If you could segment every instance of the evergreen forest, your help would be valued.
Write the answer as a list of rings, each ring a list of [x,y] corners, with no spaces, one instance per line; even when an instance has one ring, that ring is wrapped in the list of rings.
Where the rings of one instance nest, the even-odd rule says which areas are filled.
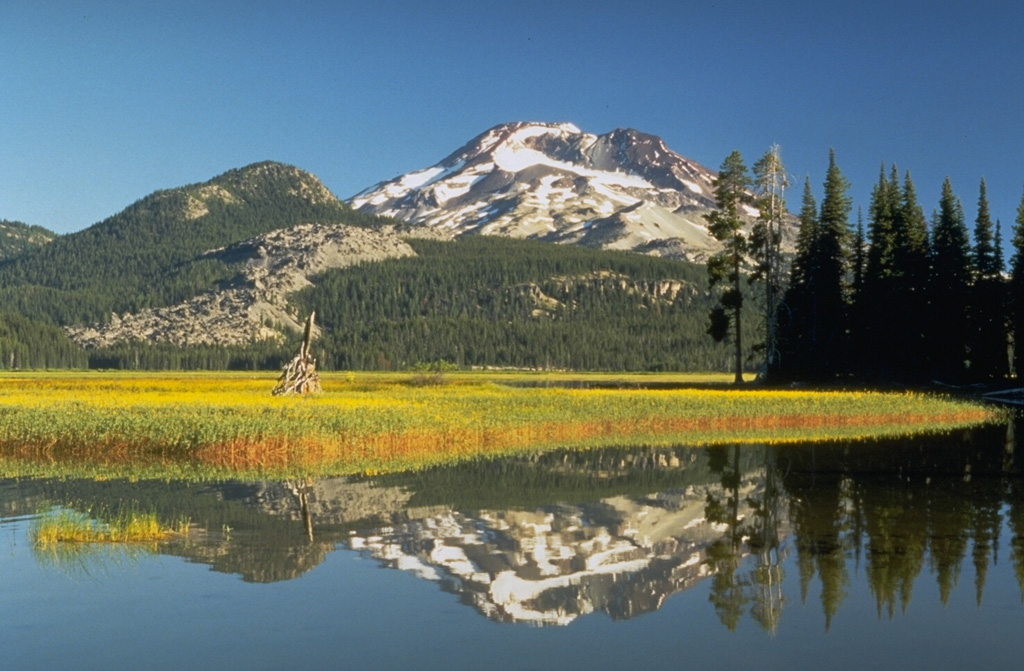
[[[730,244],[707,265],[710,278],[727,286],[717,290],[718,301],[710,313],[710,334],[717,340],[739,345],[729,328],[739,320],[742,284],[749,295],[762,297],[754,365],[776,383],[793,380],[915,384],[939,382],[947,384],[994,383],[1021,369],[1024,348],[1013,348],[1014,334],[1024,333],[1024,199],[1018,209],[1012,240],[1013,253],[1008,274],[1005,269],[1001,222],[990,219],[985,180],[981,179],[972,227],[968,225],[966,210],[947,177],[937,206],[927,218],[910,174],[882,167],[866,216],[860,211],[852,225],[849,186],[831,151],[820,206],[815,202],[809,178],[803,186],[795,253],[785,260],[778,250],[778,182],[765,178],[765,166],[773,157],[771,150],[757,163],[751,176],[737,151],[725,159],[716,184],[717,209],[709,218],[712,232],[727,243],[738,236],[737,203],[751,205],[760,211],[754,234]]]
[[[579,247],[487,236],[470,236],[451,242],[410,240],[418,256],[328,272],[298,298],[305,311],[315,310],[326,331],[322,341],[324,364],[333,369],[403,369],[421,362],[445,361],[462,366],[644,371],[667,370],[703,371],[724,369],[731,353],[705,336],[706,314],[710,306],[703,266],[625,252],[596,251]]]
[[[313,348],[321,369],[405,370],[419,365],[445,362],[459,366],[643,371],[660,370],[708,371],[725,369],[732,352],[704,335],[710,301],[702,265],[641,255],[486,236],[470,236],[453,241],[409,240],[418,255],[330,271],[315,279],[315,286],[291,298],[299,314],[315,310],[323,332]],[[7,308],[7,331],[0,331],[0,368],[81,367],[112,369],[245,369],[278,369],[293,355],[299,336],[289,333],[285,343],[262,342],[243,347],[176,347],[171,345],[136,342],[83,351],[46,317],[31,319]]]
[[[1020,371],[1024,348],[1013,348],[1014,333],[1024,333],[1024,199],[1018,210],[1005,259],[1002,224],[990,216],[984,179],[979,184],[976,201],[966,208],[947,178],[932,214],[927,217],[909,173],[882,166],[867,210],[853,215],[848,183],[831,152],[819,205],[806,179],[795,219],[783,199],[788,183],[777,146],[748,168],[737,151],[723,162],[716,185],[717,208],[708,216],[708,231],[721,242],[721,251],[702,265],[644,255],[489,236],[464,236],[454,241],[409,239],[417,255],[329,271],[289,299],[296,315],[316,311],[323,332],[313,351],[323,369],[403,370],[438,363],[463,367],[644,371],[735,371],[737,381],[754,370],[777,384],[793,381],[917,384],[993,384]],[[173,304],[229,283],[238,272],[223,256],[207,252],[306,220],[374,228],[396,222],[355,212],[299,169],[270,162],[230,171],[206,183],[157,192],[88,229],[62,237],[18,222],[0,221],[0,368],[278,369],[293,353],[299,335],[287,333],[282,341],[231,347],[182,347],[140,341],[86,351],[69,340],[61,326],[107,322],[114,314]],[[796,220],[795,251],[781,248],[783,225]]]

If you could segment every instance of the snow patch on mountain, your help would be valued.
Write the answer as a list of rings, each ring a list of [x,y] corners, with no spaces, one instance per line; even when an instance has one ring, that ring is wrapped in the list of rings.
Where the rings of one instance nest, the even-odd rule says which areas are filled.
[[[469,233],[498,235],[652,253],[701,261],[720,247],[707,233],[704,216],[715,206],[713,188],[715,173],[669,149],[659,137],[621,128],[603,135],[586,134],[573,124],[519,123],[502,124],[486,131],[433,166],[376,185],[349,199],[355,209],[404,220],[409,228],[428,228],[454,235]],[[751,208],[746,212],[752,219],[757,213]]]

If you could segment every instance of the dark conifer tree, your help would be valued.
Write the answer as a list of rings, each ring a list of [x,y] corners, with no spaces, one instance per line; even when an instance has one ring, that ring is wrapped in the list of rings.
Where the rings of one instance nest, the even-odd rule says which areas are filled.
[[[805,181],[800,214],[795,254],[791,269],[791,284],[797,284],[806,283],[808,279],[813,273],[813,248],[818,235],[818,216],[817,205],[812,192],[809,176]]]
[[[983,177],[980,183],[980,190],[978,202],[978,213],[975,221],[974,236],[975,244],[973,253],[975,270],[979,277],[991,277],[999,274],[1001,269],[998,265],[993,227],[990,216],[987,195],[986,183]]]
[[[895,244],[893,228],[896,212],[899,207],[899,184],[887,179],[883,164],[877,183],[873,189],[870,203],[868,232],[869,244],[861,289],[854,296],[855,302],[854,311],[858,319],[851,324],[861,357],[856,363],[857,371],[869,378],[877,378],[891,375],[895,364],[891,336],[895,314],[888,306],[888,299],[896,282],[897,272],[893,261]]]
[[[846,307],[845,289],[846,275],[846,251],[849,234],[849,215],[851,208],[851,200],[847,195],[849,184],[837,166],[834,151],[830,149],[829,164],[824,185],[824,194],[821,206],[818,240],[814,252],[819,274],[816,282],[818,298],[815,318],[815,330],[818,335],[817,367],[822,377],[831,377],[845,370],[849,365],[842,350],[844,342]]]
[[[806,376],[808,372],[804,355],[808,347],[806,343],[811,326],[807,318],[812,312],[813,288],[810,283],[815,274],[813,251],[818,234],[818,212],[808,176],[804,184],[795,253],[790,269],[790,281],[779,308],[778,322],[779,326],[779,346],[780,354],[775,372],[784,377],[794,379]]]
[[[1014,233],[1012,241],[1014,252],[1011,262],[1011,275],[1009,289],[1009,311],[1013,341],[1013,369],[1019,379],[1024,368],[1024,196],[1022,196],[1015,221]]]
[[[940,379],[950,381],[961,381],[965,374],[969,346],[968,341],[967,306],[970,297],[971,263],[968,235],[961,207],[953,192],[948,176],[943,184],[939,210],[934,219],[932,235],[930,302],[932,316],[929,330],[929,343],[932,360],[931,373]]]
[[[899,190],[898,185],[886,179],[883,165],[878,182],[872,192],[869,214],[869,223],[868,236],[870,240],[866,268],[866,277],[875,280],[888,277],[893,273],[893,253],[894,243],[893,230],[895,213],[899,206]],[[895,175],[895,165],[893,171]]]
[[[974,231],[973,270],[974,280],[968,305],[970,325],[969,352],[969,378],[980,381],[1003,378],[1008,371],[1007,340],[1004,314],[1005,284],[1002,275],[1002,252],[997,229],[994,235],[988,207],[985,179],[981,179],[978,210]]]
[[[865,335],[863,327],[866,318],[865,311],[866,304],[863,299],[868,250],[862,210],[858,207],[857,225],[855,231],[851,252],[850,289],[849,313],[847,318],[848,330],[848,343],[851,368],[858,369],[865,357]]]
[[[783,308],[787,312],[786,333],[786,360],[782,364],[784,376],[828,380],[845,371],[849,365],[843,353],[846,324],[846,250],[848,234],[848,219],[851,203],[846,194],[848,183],[836,165],[834,151],[830,151],[829,165],[824,185],[824,195],[819,216],[814,219],[809,185],[805,185],[804,206],[801,213],[801,224],[791,286],[787,292]]]
[[[929,280],[929,248],[927,220],[917,198],[915,188],[909,172],[905,173],[901,204],[896,216],[895,235],[896,247],[893,259],[901,279],[895,288],[897,297],[895,330],[893,331],[896,358],[903,379],[921,379],[927,375],[928,361],[924,354],[928,351],[927,343],[929,310],[927,300],[927,287]]]
[[[872,194],[869,230],[871,238],[864,279],[864,290],[858,298],[857,309],[864,323],[854,325],[858,332],[862,330],[862,359],[858,369],[871,378],[904,380],[917,378],[925,372],[924,342],[927,311],[925,291],[928,275],[928,245],[926,220],[918,202],[913,183],[908,172],[901,188],[897,168],[893,166],[889,180],[882,175]]]
[[[741,213],[743,205],[749,203],[751,182],[747,169],[739,152],[735,150],[723,161],[714,185],[717,209],[706,215],[709,233],[724,245],[722,250],[708,260],[708,275],[711,288],[722,283],[726,285],[719,295],[719,302],[711,312],[708,333],[717,341],[722,341],[731,336],[733,340],[735,383],[743,383],[742,319],[743,303],[742,283],[744,262],[748,248],[747,239],[742,230],[744,222]]]

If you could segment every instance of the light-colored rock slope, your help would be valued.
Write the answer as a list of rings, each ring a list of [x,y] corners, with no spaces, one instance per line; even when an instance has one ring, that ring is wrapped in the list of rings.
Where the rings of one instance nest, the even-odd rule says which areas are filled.
[[[228,247],[207,252],[204,256],[217,258],[239,268],[239,274],[227,289],[202,294],[177,305],[145,310],[132,314],[114,315],[108,324],[67,327],[71,339],[86,347],[103,347],[126,341],[142,340],[180,345],[235,345],[282,337],[281,326],[299,331],[303,317],[294,313],[286,301],[288,295],[311,285],[310,278],[329,269],[346,267],[365,262],[414,255],[413,249],[389,228],[374,230],[335,224],[305,223],[286,229],[274,231]]]

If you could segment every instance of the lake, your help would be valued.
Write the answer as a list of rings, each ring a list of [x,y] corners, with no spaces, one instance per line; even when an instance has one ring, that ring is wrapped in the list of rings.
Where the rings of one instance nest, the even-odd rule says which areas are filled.
[[[650,447],[554,452],[395,475],[264,482],[87,481],[68,479],[0,479],[0,661],[3,669],[201,669],[358,668],[362,669],[741,668],[786,668],[1017,669],[1024,654],[1024,469],[1016,439],[1024,430],[1017,422],[914,438],[776,446]],[[36,547],[32,531],[54,510],[73,510],[97,517],[125,507],[191,523],[188,536],[148,545]]]

